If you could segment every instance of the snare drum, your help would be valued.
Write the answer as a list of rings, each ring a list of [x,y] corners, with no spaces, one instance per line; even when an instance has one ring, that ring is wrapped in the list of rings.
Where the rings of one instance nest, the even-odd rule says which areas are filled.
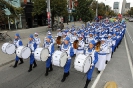
[[[49,55],[49,50],[45,48],[37,48],[34,53],[34,58],[38,61],[46,61],[48,59]]]
[[[53,53],[52,58],[52,64],[56,66],[63,67],[65,66],[66,62],[68,57],[66,52],[62,52],[62,51],[57,50]]]
[[[16,48],[14,44],[6,43],[5,42],[2,46],[2,51],[5,53],[10,55],[15,53],[15,50]]]
[[[19,58],[28,59],[31,54],[31,49],[28,47],[23,46],[19,46],[16,50],[16,54]]]
[[[91,65],[91,62],[92,60],[90,56],[87,56],[83,54],[79,54],[75,59],[74,66],[74,68],[78,71],[85,73],[87,73]]]

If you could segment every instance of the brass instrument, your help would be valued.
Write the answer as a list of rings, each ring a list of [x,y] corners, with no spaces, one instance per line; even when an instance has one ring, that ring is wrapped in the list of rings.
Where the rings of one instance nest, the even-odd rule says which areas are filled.
[[[77,40],[76,39],[73,43],[73,47],[74,49],[78,49],[78,45],[79,41]]]
[[[101,41],[99,41],[96,43],[95,50],[97,52],[99,52],[100,51]]]
[[[61,36],[58,36],[56,40],[56,43],[60,45],[61,43]]]

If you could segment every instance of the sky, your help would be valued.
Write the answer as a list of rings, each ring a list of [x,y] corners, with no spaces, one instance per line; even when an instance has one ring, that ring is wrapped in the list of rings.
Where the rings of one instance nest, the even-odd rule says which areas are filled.
[[[105,4],[110,6],[113,7],[113,3],[116,2],[120,2],[120,8],[119,6],[120,10],[121,13],[122,4],[123,0],[98,0],[98,2],[104,2]],[[129,3],[130,3],[130,7],[133,7],[133,0],[126,0],[128,4]]]

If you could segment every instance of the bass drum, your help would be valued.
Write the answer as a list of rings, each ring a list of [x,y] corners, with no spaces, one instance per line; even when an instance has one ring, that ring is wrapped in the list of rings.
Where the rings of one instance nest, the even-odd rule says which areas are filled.
[[[87,56],[83,54],[79,54],[75,59],[74,64],[74,68],[78,71],[85,73],[87,73],[90,68],[92,60],[93,59],[89,56]]]
[[[16,49],[16,54],[19,58],[28,59],[30,57],[31,53],[31,49],[29,47],[21,46]]]
[[[3,52],[10,55],[15,53],[15,50],[16,48],[14,44],[6,43],[5,42],[2,46],[2,52]]]
[[[49,50],[45,48],[37,48],[34,53],[34,58],[38,61],[46,61],[48,59],[49,55]]]
[[[65,66],[66,62],[68,57],[66,52],[62,52],[62,51],[57,50],[53,53],[52,58],[52,64],[56,66],[63,67]]]

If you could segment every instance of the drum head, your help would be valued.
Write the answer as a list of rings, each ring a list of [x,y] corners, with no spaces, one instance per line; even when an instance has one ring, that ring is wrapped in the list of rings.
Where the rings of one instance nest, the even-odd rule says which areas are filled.
[[[84,71],[82,72],[87,73],[90,68],[91,64],[91,58],[92,57],[88,56],[85,61],[84,64]]]
[[[49,50],[47,49],[43,49],[41,53],[41,59],[42,61],[46,61],[48,58],[49,54]]]
[[[6,46],[10,44],[9,43],[5,43],[1,46],[3,47],[1,48],[3,53],[6,53]]]
[[[41,56],[40,56],[43,49],[44,48],[37,48],[34,53],[34,58],[38,61],[42,61],[41,58]]]
[[[14,44],[8,44],[6,47],[5,52],[10,55],[15,53],[15,49],[16,49]]]
[[[24,47],[21,53],[22,58],[24,59],[28,59],[30,57],[31,53],[31,51],[29,47],[25,47],[25,49]]]
[[[60,58],[61,58],[60,66],[63,67],[65,66],[67,59],[68,58],[67,53],[64,52],[64,54],[63,52]]]

